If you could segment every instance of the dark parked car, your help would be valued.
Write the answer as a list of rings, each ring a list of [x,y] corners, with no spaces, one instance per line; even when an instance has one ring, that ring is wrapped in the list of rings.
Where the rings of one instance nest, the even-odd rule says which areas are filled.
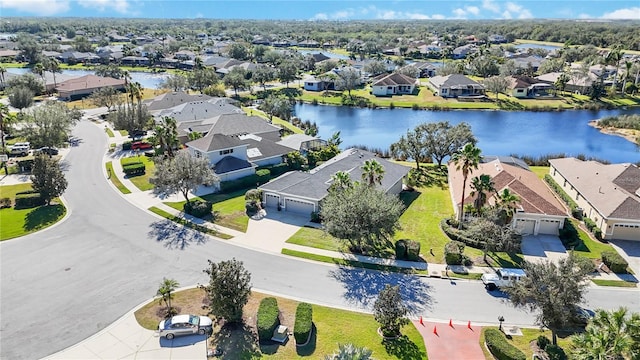
[[[57,148],[53,147],[44,147],[34,150],[34,154],[40,154],[53,155],[57,155],[59,154],[59,150]]]

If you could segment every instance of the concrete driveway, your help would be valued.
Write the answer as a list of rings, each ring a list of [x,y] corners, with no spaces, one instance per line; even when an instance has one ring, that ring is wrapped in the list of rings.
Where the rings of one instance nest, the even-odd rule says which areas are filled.
[[[640,242],[636,241],[624,240],[614,240],[610,242],[611,244],[624,259],[629,263],[629,267],[632,269],[635,274],[640,274]]]
[[[532,262],[541,262],[546,260],[557,261],[569,255],[568,254],[564,246],[558,236],[541,234],[535,236],[531,235],[523,237],[522,244],[522,251],[525,260]]]

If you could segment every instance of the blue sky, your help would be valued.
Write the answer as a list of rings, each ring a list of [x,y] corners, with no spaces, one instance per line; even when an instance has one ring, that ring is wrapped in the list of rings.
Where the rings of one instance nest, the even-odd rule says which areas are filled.
[[[640,20],[640,0],[625,1],[619,0],[485,0],[398,0],[392,1],[370,0],[261,0],[91,0],[0,0],[0,17],[23,16],[94,17],[185,18],[238,19],[285,19],[310,20],[424,19],[522,19],[533,18],[578,19],[633,19]]]

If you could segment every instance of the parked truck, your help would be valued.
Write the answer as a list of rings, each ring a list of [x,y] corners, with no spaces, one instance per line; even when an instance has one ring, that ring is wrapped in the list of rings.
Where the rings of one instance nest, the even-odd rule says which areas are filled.
[[[497,269],[495,273],[487,273],[482,275],[481,279],[486,288],[490,291],[503,287],[512,285],[518,281],[522,278],[526,276],[525,272],[521,269],[509,268],[501,268]]]

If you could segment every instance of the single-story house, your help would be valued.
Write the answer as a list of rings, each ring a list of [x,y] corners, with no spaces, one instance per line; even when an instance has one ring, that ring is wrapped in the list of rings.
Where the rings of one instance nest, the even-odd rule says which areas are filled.
[[[147,66],[150,64],[150,60],[146,57],[140,56],[127,56],[121,58],[120,61],[122,65],[131,66]]]
[[[545,59],[537,56],[528,55],[526,56],[517,56],[510,58],[515,62],[516,68],[522,71],[526,70],[530,68],[533,72],[537,72],[542,63],[546,60]]]
[[[541,96],[545,96],[549,95],[548,91],[553,89],[555,87],[553,85],[536,81],[535,79],[525,76],[512,76],[507,78],[509,81],[509,85],[510,95],[517,98],[533,98]]]
[[[307,78],[304,82],[304,90],[309,91],[320,91],[329,90],[334,88],[334,81],[330,81],[330,82],[315,78]]]
[[[151,111],[167,109],[186,103],[196,101],[206,101],[213,98],[212,97],[204,94],[189,94],[185,92],[169,92],[157,96],[151,99],[143,100],[143,104],[146,105],[147,109]]]
[[[86,75],[81,77],[72,79],[58,83],[57,88],[60,99],[69,100],[74,100],[82,98],[91,94],[96,91],[103,88],[110,87],[118,91],[124,91],[125,87],[125,79],[116,79],[108,77],[103,77],[92,75]]]
[[[89,52],[83,53],[85,52],[69,51],[65,51],[58,56],[58,59],[63,62],[68,64],[85,63],[99,63],[101,59],[98,55]]]
[[[412,94],[416,88],[418,81],[417,79],[400,73],[393,73],[391,74],[382,74],[374,78],[372,82],[372,94],[376,96],[384,96],[400,94]]]
[[[436,76],[437,67],[432,63],[428,62],[417,62],[412,64],[406,65],[408,66],[412,66],[418,69],[419,71],[418,77],[423,78]]]
[[[474,203],[476,196],[472,196],[471,178],[485,174],[489,175],[494,185],[496,192],[502,192],[505,188],[520,198],[516,205],[516,209],[511,226],[524,235],[548,234],[557,235],[564,224],[564,220],[567,216],[567,211],[550,190],[522,161],[508,157],[485,157],[476,169],[472,170],[468,176],[465,188],[465,206]],[[459,214],[461,210],[461,196],[463,180],[463,174],[452,161],[451,161],[448,165],[449,175],[449,187],[455,213]],[[495,204],[497,196],[493,193],[487,195],[487,205]]]
[[[18,56],[20,53],[20,51],[9,49],[0,49],[0,61],[4,62],[5,61],[10,62],[15,61]]]
[[[577,71],[572,74],[568,74],[568,81],[565,86],[565,91],[573,92],[583,94],[585,94],[589,92],[593,83],[598,80],[597,75],[590,73],[583,75],[579,74]],[[557,80],[564,73],[560,72],[552,72],[537,76],[535,79],[542,83],[546,83],[552,85],[556,84]],[[605,81],[604,83],[605,85],[610,84],[610,82]]]
[[[458,47],[456,47],[452,52],[452,58],[455,59],[462,59],[466,58],[469,54],[474,53],[477,51],[477,46],[473,44],[469,44]]]
[[[583,210],[583,216],[594,221],[600,230],[605,240],[633,240],[640,241],[640,169],[635,165],[628,163],[606,165],[595,161],[584,161],[574,158],[549,159],[550,167],[550,175],[555,181]]]
[[[354,181],[361,181],[361,167],[368,159],[376,159],[384,167],[385,171],[380,188],[389,194],[399,194],[402,190],[403,179],[408,173],[411,168],[376,157],[373,153],[353,148],[344,151],[311,171],[294,171],[286,173],[259,187],[263,192],[263,200],[266,206],[271,209],[279,209],[309,217],[314,212],[318,212],[322,201],[327,195],[334,174],[340,171],[347,172]]]
[[[322,148],[327,145],[326,141],[316,137],[304,134],[293,134],[283,138],[283,139],[277,142],[279,144],[288,148],[292,151],[298,151],[303,154],[304,154],[311,150],[317,150]]]
[[[462,96],[470,96],[474,97],[479,96],[484,96],[485,92],[485,87],[477,82],[461,74],[452,74],[445,76],[435,76],[430,78],[428,84],[435,94],[444,98],[450,98]]]

